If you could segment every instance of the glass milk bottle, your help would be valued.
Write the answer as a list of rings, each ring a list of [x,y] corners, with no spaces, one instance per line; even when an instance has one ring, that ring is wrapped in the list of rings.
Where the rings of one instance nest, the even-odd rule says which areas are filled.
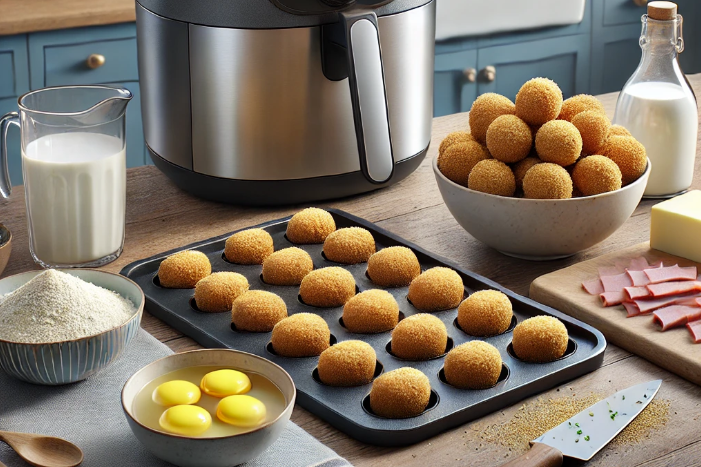
[[[642,58],[639,66],[625,85],[619,96],[613,122],[627,128],[644,146],[651,163],[651,173],[644,196],[651,198],[667,198],[688,190],[692,182],[695,162],[698,122],[698,115],[696,99],[679,65],[677,57],[684,49],[682,34],[682,16],[677,14],[677,4],[665,1],[656,1],[648,4],[647,14],[642,16],[642,33],[640,39]]]

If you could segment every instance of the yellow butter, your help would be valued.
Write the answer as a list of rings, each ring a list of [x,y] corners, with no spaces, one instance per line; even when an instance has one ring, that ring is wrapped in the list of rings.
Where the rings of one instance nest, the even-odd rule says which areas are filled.
[[[697,262],[701,262],[701,191],[694,190],[687,193],[668,200],[653,206],[651,213],[650,246],[654,249]]]

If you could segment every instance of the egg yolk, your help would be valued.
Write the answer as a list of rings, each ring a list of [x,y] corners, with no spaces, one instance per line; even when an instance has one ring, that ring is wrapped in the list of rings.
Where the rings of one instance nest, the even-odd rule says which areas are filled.
[[[188,436],[196,436],[205,432],[212,425],[212,418],[208,411],[198,406],[190,405],[176,405],[164,411],[160,418],[159,423],[164,430],[171,433]]]
[[[180,380],[174,380],[160,384],[154,391],[152,395],[152,400],[159,405],[169,407],[179,405],[188,405],[197,403],[200,399],[201,395],[200,389],[194,384],[188,381]]]
[[[223,369],[207,373],[201,380],[200,387],[203,392],[211,396],[220,398],[228,396],[244,394],[251,389],[251,382],[247,375],[239,371],[228,369]]]
[[[217,418],[221,421],[235,426],[249,428],[258,426],[266,419],[266,407],[261,401],[253,397],[245,395],[234,395],[223,398],[219,403],[217,407]]]

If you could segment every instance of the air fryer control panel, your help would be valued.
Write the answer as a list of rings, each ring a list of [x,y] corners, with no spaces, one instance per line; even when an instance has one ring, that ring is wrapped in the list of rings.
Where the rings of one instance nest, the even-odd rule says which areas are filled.
[[[391,2],[393,0],[270,0],[274,5],[286,12],[299,15],[317,15],[331,13],[337,11],[343,10],[354,5],[370,8],[374,8]]]

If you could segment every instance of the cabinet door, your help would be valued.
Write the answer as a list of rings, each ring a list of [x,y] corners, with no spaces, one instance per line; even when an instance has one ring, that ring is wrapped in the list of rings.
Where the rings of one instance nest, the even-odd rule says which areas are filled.
[[[449,53],[437,54],[435,58],[434,93],[434,116],[440,116],[468,111],[477,94],[477,83],[468,79],[469,71],[476,71],[478,50],[463,50]]]
[[[523,83],[534,77],[547,77],[557,82],[566,98],[576,94],[587,92],[589,88],[590,34],[581,34],[572,36],[483,48],[478,51],[478,93],[495,92],[504,95],[513,100]],[[494,79],[490,81],[484,70],[491,65],[495,70]]]
[[[620,90],[633,73],[639,64],[642,53],[639,44],[639,40],[641,27],[636,24],[626,25],[602,29],[598,34],[594,34],[592,42],[591,87],[591,93],[596,95]]]

